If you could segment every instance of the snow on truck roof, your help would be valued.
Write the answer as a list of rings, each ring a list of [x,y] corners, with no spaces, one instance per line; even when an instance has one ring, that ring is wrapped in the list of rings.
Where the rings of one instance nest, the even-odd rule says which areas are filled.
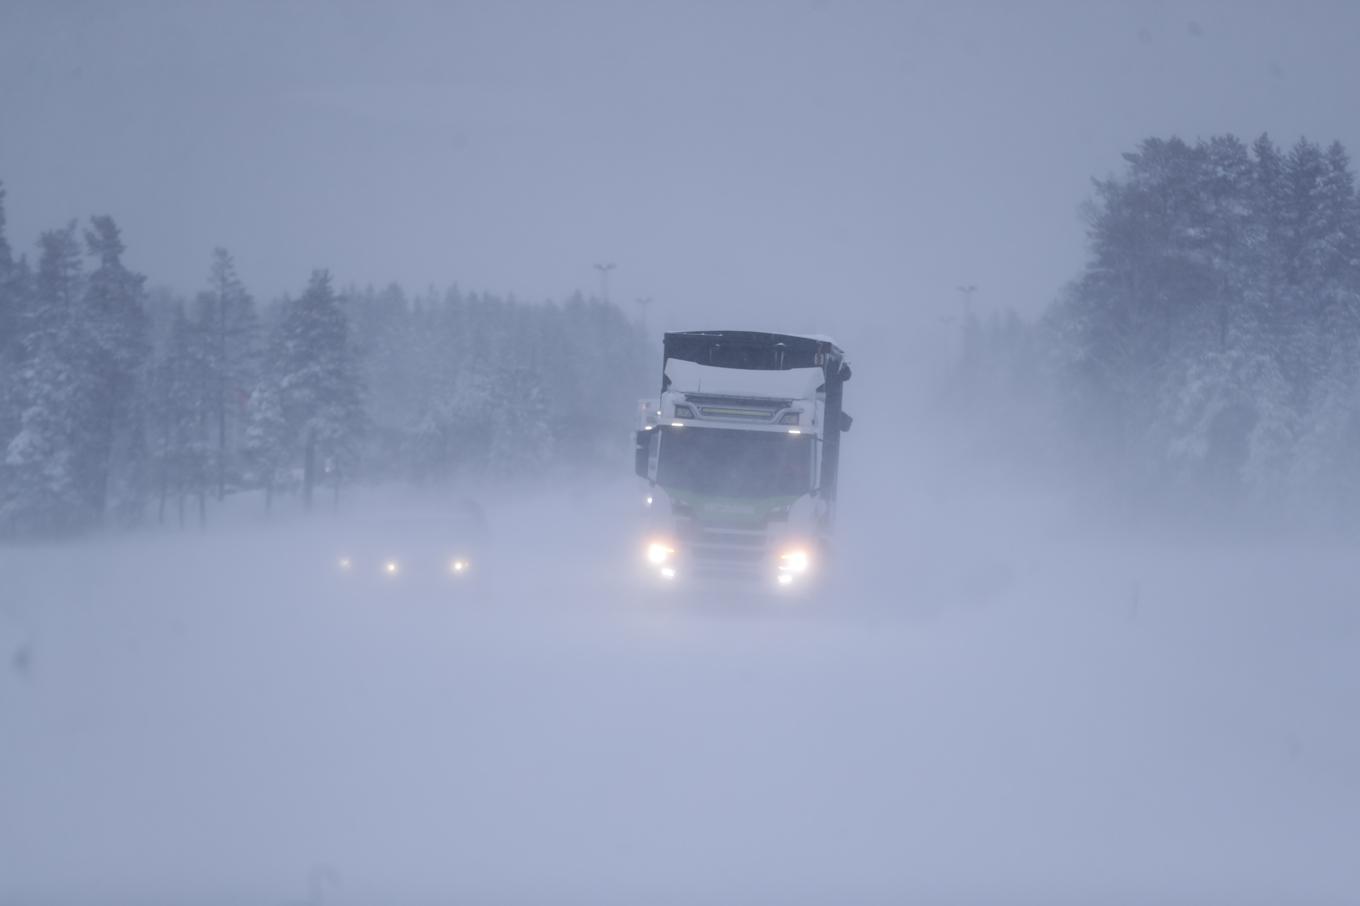
[[[665,375],[669,380],[666,389],[688,393],[699,393],[723,396],[739,396],[778,399],[810,399],[816,396],[817,389],[826,379],[821,367],[803,367],[779,370],[726,368],[672,358],[665,363]]]

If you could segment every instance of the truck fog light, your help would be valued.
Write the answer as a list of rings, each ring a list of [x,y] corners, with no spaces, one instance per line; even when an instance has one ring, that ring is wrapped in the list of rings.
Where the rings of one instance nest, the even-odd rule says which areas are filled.
[[[780,558],[780,571],[785,573],[800,574],[808,570],[810,563],[809,555],[805,550],[795,549],[782,554]]]

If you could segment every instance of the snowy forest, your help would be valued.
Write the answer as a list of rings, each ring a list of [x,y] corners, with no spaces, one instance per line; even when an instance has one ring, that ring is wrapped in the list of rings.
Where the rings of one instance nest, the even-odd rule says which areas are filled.
[[[51,537],[104,526],[204,524],[216,502],[249,490],[271,508],[281,494],[310,508],[317,494],[335,495],[354,482],[537,481],[624,462],[648,348],[641,328],[612,304],[576,295],[563,303],[530,303],[452,288],[409,295],[401,288],[337,288],[326,270],[314,271],[300,295],[257,306],[228,251],[217,248],[205,262],[205,284],[192,300],[158,288],[124,265],[125,242],[112,217],[99,216],[42,233],[34,263],[13,248],[5,232],[4,191],[0,189],[0,537]]]
[[[1126,155],[1123,172],[1096,181],[1087,209],[1089,248],[1086,269],[1039,320],[1028,322],[1012,315],[972,321],[965,330],[960,381],[989,425],[991,442],[1036,458],[1084,463],[1108,483],[1143,499],[1280,512],[1296,508],[1342,515],[1360,503],[1360,207],[1347,151],[1337,142],[1326,148],[1303,139],[1285,151],[1264,135],[1249,145],[1230,134],[1197,141],[1151,138]],[[1022,432],[1019,423],[1037,420],[1053,430]]]
[[[226,250],[205,259],[203,287],[192,300],[158,288],[123,265],[124,241],[111,217],[44,232],[32,262],[6,239],[0,196],[0,533],[12,537],[64,534],[96,526],[203,523],[215,502],[249,490],[269,508],[280,494],[303,505],[355,482],[523,481],[593,469],[621,475],[635,402],[646,389],[651,346],[643,328],[611,304],[577,295],[562,303],[528,303],[458,289],[338,288],[325,271],[314,272],[300,295],[257,306]],[[1301,140],[1284,150],[1264,135],[1251,144],[1226,134],[1197,142],[1150,137],[1125,156],[1122,171],[1097,181],[1085,212],[1089,242],[1087,267],[1040,317],[968,317],[946,407],[971,419],[986,454],[1016,464],[1046,464],[1066,481],[1078,470],[1138,500],[1214,509],[1305,510],[1345,518],[1360,506],[1360,202],[1346,149]]]

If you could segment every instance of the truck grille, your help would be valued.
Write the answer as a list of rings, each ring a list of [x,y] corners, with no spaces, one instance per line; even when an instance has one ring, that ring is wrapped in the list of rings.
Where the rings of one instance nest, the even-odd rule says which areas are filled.
[[[696,568],[703,568],[708,565],[735,567],[745,566],[752,567],[763,565],[768,559],[768,550],[765,529],[721,528],[690,523],[681,530],[680,539],[686,554]]]

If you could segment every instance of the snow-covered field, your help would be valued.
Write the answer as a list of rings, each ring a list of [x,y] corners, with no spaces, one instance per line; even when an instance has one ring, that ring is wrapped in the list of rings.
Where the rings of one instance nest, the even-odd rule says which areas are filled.
[[[346,585],[336,574],[329,535],[305,523],[0,551],[0,903],[945,903],[1345,903],[1360,899],[1360,559],[1343,547],[1095,538],[1034,507],[969,512],[943,498],[846,504],[842,580],[823,601],[705,601],[638,595],[630,585],[632,488],[623,486],[490,507],[493,541],[475,584]]]

